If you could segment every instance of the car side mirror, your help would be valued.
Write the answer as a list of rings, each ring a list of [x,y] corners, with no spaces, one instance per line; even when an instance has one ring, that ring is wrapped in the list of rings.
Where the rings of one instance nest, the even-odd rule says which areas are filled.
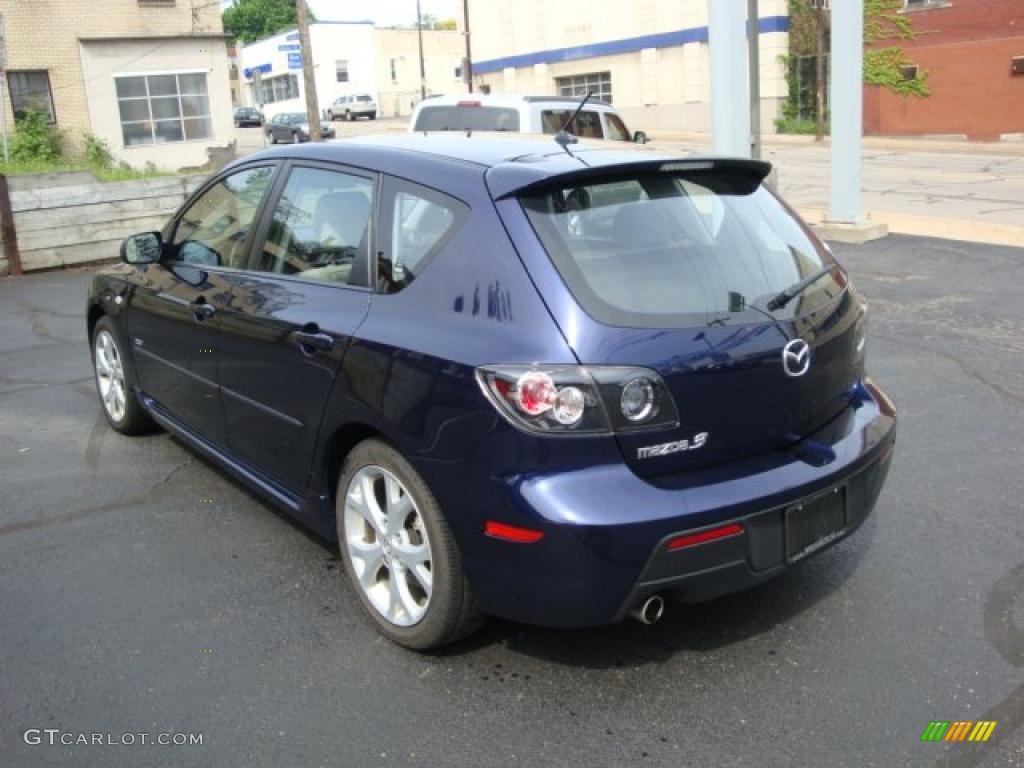
[[[124,240],[121,246],[120,257],[123,262],[134,265],[142,265],[160,262],[163,254],[163,243],[161,234],[157,232],[147,232],[131,236]]]
[[[636,131],[633,136],[633,142],[640,144],[646,144],[648,141],[648,137],[645,131]]]

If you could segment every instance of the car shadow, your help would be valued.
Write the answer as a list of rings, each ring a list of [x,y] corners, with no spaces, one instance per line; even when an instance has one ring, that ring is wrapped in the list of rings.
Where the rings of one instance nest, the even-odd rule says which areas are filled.
[[[618,624],[576,629],[546,628],[490,617],[478,632],[463,640],[426,655],[438,660],[470,660],[499,646],[511,651],[569,667],[602,670],[665,662],[680,653],[709,652],[751,639],[793,619],[836,591],[854,574],[872,544],[878,523],[874,511],[857,532],[842,542],[772,580],[748,590],[698,604],[684,604],[667,600],[664,618],[653,626],[645,626],[629,618]],[[251,499],[262,511],[267,511],[325,550],[325,567],[331,570],[339,567],[337,543],[329,542],[259,495],[186,443],[172,436],[173,441],[201,464]]]
[[[435,655],[449,659],[474,655],[498,644],[519,653],[567,666],[599,670],[664,662],[679,653],[713,651],[750,639],[788,622],[840,588],[856,571],[874,539],[877,523],[873,513],[859,530],[846,540],[775,579],[748,590],[699,604],[683,604],[667,600],[664,618],[654,626],[645,626],[631,619],[609,626],[580,629],[556,629],[530,626],[491,618],[478,633],[455,645],[438,651]]]

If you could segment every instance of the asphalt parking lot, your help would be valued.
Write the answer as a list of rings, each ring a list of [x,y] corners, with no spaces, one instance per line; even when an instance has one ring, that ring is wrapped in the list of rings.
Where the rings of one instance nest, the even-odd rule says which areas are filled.
[[[0,282],[0,765],[474,766],[1024,766],[1024,368],[1024,251],[896,236],[860,248],[835,247],[872,305],[868,365],[902,412],[895,464],[874,516],[855,536],[773,583],[701,606],[674,606],[654,628],[629,623],[596,630],[555,631],[493,621],[469,641],[436,655],[418,655],[388,644],[360,615],[334,554],[165,434],[130,440],[107,429],[94,390],[82,313],[89,270],[64,271]],[[27,728],[76,733],[202,733],[202,746],[26,745]],[[931,720],[998,721],[988,743],[920,743]]]

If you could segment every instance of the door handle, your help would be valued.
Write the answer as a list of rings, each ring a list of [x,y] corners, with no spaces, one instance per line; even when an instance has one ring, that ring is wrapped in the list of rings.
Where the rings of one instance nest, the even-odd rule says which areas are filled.
[[[216,312],[215,307],[207,302],[204,298],[200,297],[195,302],[191,302],[189,306],[193,314],[194,319],[198,322],[202,322],[213,317]]]
[[[293,332],[293,338],[298,342],[304,353],[308,354],[312,354],[316,351],[330,351],[334,346],[334,339],[331,335],[322,332],[300,331]]]

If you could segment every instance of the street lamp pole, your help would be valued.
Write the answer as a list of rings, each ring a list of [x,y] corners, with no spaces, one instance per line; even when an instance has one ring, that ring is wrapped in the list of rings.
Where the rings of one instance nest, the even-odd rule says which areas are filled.
[[[761,159],[761,115],[759,43],[760,39],[758,0],[748,0],[748,73],[750,108],[751,150],[751,157],[757,160]]]
[[[845,0],[832,6],[831,45],[831,184],[830,221],[856,224],[863,222],[861,194],[863,97],[863,0]]]
[[[420,0],[417,0],[416,5],[419,54],[420,77],[421,95],[421,100],[426,99],[426,81],[424,57],[422,27],[422,20],[420,4]]]

